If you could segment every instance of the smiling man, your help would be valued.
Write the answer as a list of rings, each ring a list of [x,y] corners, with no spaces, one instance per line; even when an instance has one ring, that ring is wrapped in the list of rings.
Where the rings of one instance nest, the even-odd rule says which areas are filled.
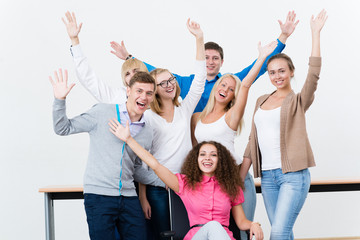
[[[146,239],[145,230],[145,218],[135,190],[134,180],[146,184],[165,187],[161,180],[156,177],[154,173],[147,170],[141,166],[141,161],[138,157],[125,143],[114,136],[109,129],[109,120],[116,118],[124,125],[129,122],[131,135],[145,148],[150,150],[152,142],[152,130],[144,121],[143,114],[152,101],[156,87],[155,81],[148,73],[138,72],[132,77],[127,88],[127,102],[121,105],[113,104],[97,104],[88,111],[71,119],[67,118],[65,101],[66,97],[74,85],[67,86],[67,72],[63,75],[61,69],[58,75],[55,71],[55,81],[50,77],[54,92],[53,119],[54,131],[59,135],[67,135],[85,132],[89,133],[90,141],[89,155],[84,177],[84,203],[91,240],[114,240],[117,228],[122,239]]]

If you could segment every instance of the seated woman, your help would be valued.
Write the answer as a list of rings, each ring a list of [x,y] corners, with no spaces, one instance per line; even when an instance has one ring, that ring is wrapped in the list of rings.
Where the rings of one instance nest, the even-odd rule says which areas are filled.
[[[232,233],[228,228],[229,224],[230,208],[238,227],[242,230],[250,230],[251,237],[254,233],[256,239],[263,239],[263,233],[259,224],[246,219],[244,212],[241,205],[244,200],[242,189],[242,183],[236,163],[230,152],[223,146],[216,142],[203,142],[195,146],[189,153],[186,158],[180,173],[175,174],[161,164],[147,151],[131,137],[128,122],[125,128],[119,124],[115,118],[109,122],[110,130],[113,134],[126,143],[136,154],[140,158],[154,171],[163,182],[180,196],[187,210],[191,228],[184,239],[234,239]]]

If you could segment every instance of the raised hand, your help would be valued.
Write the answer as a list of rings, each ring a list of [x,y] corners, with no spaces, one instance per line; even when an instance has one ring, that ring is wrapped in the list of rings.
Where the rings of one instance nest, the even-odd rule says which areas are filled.
[[[129,54],[125,46],[123,41],[121,41],[121,44],[118,43],[114,41],[112,41],[111,43],[110,41],[111,47],[115,51],[112,51],[110,52],[119,58],[123,60],[127,60],[126,59],[129,55]]]
[[[294,31],[296,27],[299,22],[299,20],[296,21],[296,15],[294,11],[290,11],[287,16],[286,19],[285,23],[281,23],[283,22],[280,20],[278,20],[283,35],[284,35],[288,38]]]
[[[317,16],[315,19],[313,15],[312,16],[310,22],[312,32],[315,33],[319,33],[323,27],[328,17],[326,11],[323,9]]]
[[[67,31],[68,34],[71,40],[73,45],[77,45],[79,42],[78,35],[81,29],[82,25],[82,23],[81,22],[78,26],[76,19],[75,14],[74,12],[70,13],[68,10],[65,14],[67,21],[63,18],[62,19],[62,20],[66,27]]]
[[[51,76],[49,76],[49,79],[53,87],[54,96],[55,98],[64,100],[68,94],[75,85],[74,83],[69,86],[70,87],[67,86],[68,76],[67,70],[64,71],[64,75],[63,77],[62,69],[59,69],[59,74],[55,71],[54,73],[55,81],[53,80]]]
[[[126,127],[124,127],[114,118],[115,119],[110,119],[109,124],[110,128],[109,130],[117,137],[121,140],[125,142],[131,137],[130,132],[129,123],[127,120]]]
[[[277,41],[273,41],[268,44],[264,46],[261,46],[261,42],[258,43],[259,58],[265,58],[273,52],[277,45]]]
[[[187,27],[191,34],[192,34],[197,38],[202,38],[203,36],[203,32],[200,27],[200,26],[197,22],[191,21],[190,23],[190,17],[187,21]]]

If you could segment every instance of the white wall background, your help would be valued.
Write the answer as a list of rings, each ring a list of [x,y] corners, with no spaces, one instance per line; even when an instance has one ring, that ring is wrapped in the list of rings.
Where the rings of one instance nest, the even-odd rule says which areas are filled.
[[[1,0],[0,5],[0,99],[0,133],[0,239],[45,239],[43,194],[38,193],[38,188],[54,184],[81,184],[88,151],[88,134],[60,137],[53,134],[51,112],[53,97],[48,77],[57,67],[68,68],[71,81],[77,82],[69,49],[70,43],[61,19],[67,10],[75,11],[79,21],[84,23],[80,36],[81,45],[98,75],[111,86],[119,86],[121,61],[111,55],[109,42],[124,40],[130,52],[141,59],[147,60],[156,66],[168,68],[174,72],[185,75],[191,73],[195,52],[194,39],[187,31],[185,23],[188,16],[202,24],[206,41],[214,41],[223,46],[225,53],[225,62],[221,73],[238,71],[247,66],[257,55],[257,41],[265,43],[275,39],[280,33],[277,19],[285,20],[288,10],[295,10],[300,21],[296,30],[287,43],[285,52],[291,56],[297,69],[293,85],[294,91],[299,91],[305,79],[311,44],[309,21],[311,14],[316,14],[324,7],[328,12],[329,18],[322,32],[322,44],[323,66],[315,102],[307,113],[308,131],[318,167],[311,169],[313,178],[360,178],[359,143],[359,101],[357,95],[360,85],[358,71],[360,51],[358,42],[360,35],[358,12],[359,4],[357,0],[337,1],[318,0],[287,1],[283,0],[263,1],[215,1],[211,0],[189,1],[168,1],[164,0],[142,1],[99,1],[71,0],[53,1],[37,0],[29,1]],[[336,236],[360,236],[360,192],[310,194],[294,228],[296,238]],[[82,201],[55,202],[56,239],[88,239],[86,222]],[[263,76],[252,88],[247,111],[245,115],[246,128],[236,142],[238,152],[242,154],[249,134],[251,115],[257,96],[273,90],[267,76]],[[87,110],[96,102],[79,83],[68,97],[68,116],[74,116]],[[261,197],[258,196],[257,220],[262,222],[267,239],[270,229]]]

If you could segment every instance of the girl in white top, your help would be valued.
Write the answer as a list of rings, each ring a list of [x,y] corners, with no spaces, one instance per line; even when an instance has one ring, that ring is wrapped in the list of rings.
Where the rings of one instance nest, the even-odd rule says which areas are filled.
[[[276,48],[276,41],[262,47],[259,42],[258,48],[259,52],[259,57],[251,70],[242,82],[235,75],[229,74],[223,75],[215,84],[210,94],[209,100],[206,106],[202,112],[193,114],[191,125],[192,129],[192,142],[194,146],[203,141],[216,141],[227,147],[232,154],[238,165],[243,161],[235,152],[234,143],[234,139],[241,130],[242,120],[247,100],[249,89],[259,72],[262,65],[268,56]],[[256,203],[256,193],[252,177],[249,173],[246,179],[242,178],[245,183],[245,187],[244,196],[245,200],[243,206],[245,214],[248,219],[253,220]]]

